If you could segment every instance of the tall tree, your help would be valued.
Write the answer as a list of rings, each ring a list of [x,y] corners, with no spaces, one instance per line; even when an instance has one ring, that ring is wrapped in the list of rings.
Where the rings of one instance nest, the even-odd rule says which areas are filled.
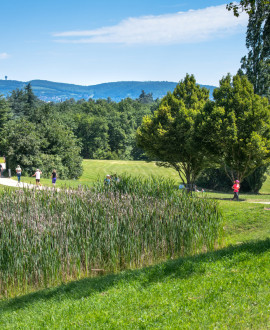
[[[241,12],[246,11],[249,16],[246,38],[246,45],[248,49],[248,54],[241,59],[241,68],[238,73],[246,74],[248,78],[253,84],[255,93],[266,96],[267,96],[270,101],[270,59],[269,61],[270,43],[269,39],[270,37],[270,0],[241,0],[240,3],[230,3],[227,7],[228,10],[233,10],[235,16],[239,16]],[[265,177],[264,173],[266,172],[268,166],[263,166],[255,169],[256,170],[245,179],[248,181],[252,191],[258,191],[259,187],[258,182],[262,183]]]
[[[217,147],[220,151],[220,158],[227,171],[232,181],[237,178],[241,181],[253,172],[257,168],[269,164],[270,160],[270,109],[268,100],[255,94],[252,85],[245,76],[241,76],[237,75],[232,77],[229,74],[220,81],[220,87],[214,91],[215,108],[220,111],[209,111],[210,115],[208,122],[220,121],[220,130],[217,131]],[[218,112],[217,118],[210,117],[215,116]]]
[[[151,116],[144,117],[142,124],[137,131],[137,145],[145,150],[147,155],[156,160],[160,161],[162,166],[171,167],[177,171],[182,181],[185,182],[190,189],[196,178],[202,169],[207,166],[209,159],[206,152],[198,141],[198,120],[201,118],[200,113],[205,105],[209,98],[209,91],[197,85],[194,76],[186,75],[183,81],[178,84],[173,92],[164,97],[157,111]]]
[[[241,59],[241,68],[243,73],[246,74],[251,83],[253,84],[255,93],[259,95],[266,96],[270,99],[270,0],[242,0],[239,4],[231,3],[226,7],[230,10],[233,10],[235,16],[239,16],[241,9],[247,12],[249,16],[249,20],[247,28],[246,39],[246,45],[249,53]]]
[[[12,91],[11,95],[9,95],[7,99],[8,99],[9,105],[12,111],[13,118],[15,119],[24,115],[25,98],[23,90],[19,89],[17,89]]]
[[[1,129],[11,116],[11,111],[7,102],[0,94],[0,131]]]

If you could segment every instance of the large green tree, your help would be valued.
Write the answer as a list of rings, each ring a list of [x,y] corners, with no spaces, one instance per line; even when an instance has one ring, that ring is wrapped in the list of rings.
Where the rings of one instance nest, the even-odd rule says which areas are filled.
[[[78,178],[82,173],[82,160],[80,156],[80,147],[76,138],[71,131],[60,123],[52,120],[39,124],[30,122],[24,118],[20,118],[15,120],[11,120],[6,123],[1,131],[2,135],[0,142],[1,149],[5,155],[8,163],[8,168],[14,171],[17,164],[22,167],[24,174],[32,174],[37,167],[40,168],[45,176],[49,176],[53,168],[56,168],[60,178]]]
[[[201,170],[206,167],[210,159],[207,155],[207,150],[204,149],[197,129],[201,116],[201,112],[209,98],[209,90],[199,87],[193,75],[187,75],[176,87],[173,93],[169,93],[163,98],[157,111],[151,116],[144,117],[141,125],[137,131],[137,142],[138,146],[144,149],[148,156],[160,162],[161,166],[172,167],[177,171],[182,181],[190,188],[196,179]]]
[[[220,87],[214,90],[213,94],[215,102],[208,112],[208,119],[204,118],[205,125],[209,124],[208,129],[215,129],[214,125],[218,121],[220,129],[216,130],[216,147],[219,153],[219,157],[232,181],[237,178],[241,181],[253,172],[258,167],[267,165],[270,161],[270,109],[268,99],[255,94],[252,84],[248,80],[246,76],[241,76],[237,75],[232,77],[228,75],[220,80]]]
[[[243,0],[238,4],[234,3],[230,3],[227,8],[234,11],[235,16],[239,16],[241,9],[248,13],[249,17],[246,36],[246,45],[249,53],[241,59],[241,67],[242,73],[246,74],[251,83],[253,84],[255,93],[259,95],[266,96],[270,99],[270,0]]]
[[[253,84],[255,93],[263,96],[267,96],[270,101],[270,61],[269,57],[270,47],[270,0],[242,0],[238,3],[234,2],[227,5],[227,10],[233,10],[235,16],[239,16],[242,12],[246,12],[249,16],[249,20],[247,28],[246,41],[246,45],[249,53],[241,59],[241,68],[238,73],[246,74],[248,78]],[[245,179],[249,184],[251,191],[257,192],[261,186],[265,178],[264,174],[267,170],[267,166],[263,166],[255,169],[256,170]]]

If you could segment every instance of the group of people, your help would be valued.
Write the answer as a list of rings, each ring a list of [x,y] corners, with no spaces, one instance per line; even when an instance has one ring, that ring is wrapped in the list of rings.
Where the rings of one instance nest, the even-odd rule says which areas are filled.
[[[105,179],[104,180],[104,184],[109,185],[112,181],[117,183],[121,181],[120,180],[117,176],[116,174],[111,175],[107,174]]]
[[[40,179],[42,172],[40,169],[36,169],[35,173],[32,176],[36,178],[36,185],[38,186],[42,185],[40,183]],[[18,186],[20,183],[22,173],[22,169],[21,169],[20,165],[17,165],[16,169],[16,173],[18,181]],[[56,181],[57,177],[57,174],[55,168],[52,172],[51,177],[53,186],[55,186]]]
[[[233,185],[232,188],[234,192],[233,200],[237,199],[235,200],[239,201],[240,180],[235,180]],[[115,182],[119,182],[120,180],[117,176],[116,174],[112,175],[107,174],[105,179],[104,180],[104,184],[109,185],[112,181],[113,180]],[[36,172],[31,176],[36,176],[36,185],[40,185],[40,177],[42,173],[42,171],[36,168]],[[16,168],[16,173],[18,180],[18,186],[20,183],[21,176],[22,174],[22,170],[19,164]],[[51,177],[53,186],[55,186],[55,185],[57,178],[57,174],[55,168],[52,172]],[[185,187],[183,184],[179,184],[179,189],[185,189]],[[194,191],[199,192],[196,185],[194,187]],[[204,192],[204,189],[202,189],[201,192]]]

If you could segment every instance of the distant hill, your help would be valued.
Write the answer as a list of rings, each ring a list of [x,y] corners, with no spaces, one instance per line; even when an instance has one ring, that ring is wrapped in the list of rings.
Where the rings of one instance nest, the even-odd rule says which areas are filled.
[[[146,93],[152,93],[154,99],[161,98],[166,95],[168,91],[173,91],[178,82],[156,81],[146,81],[142,82],[136,81],[128,81],[104,83],[90,86],[84,86],[64,83],[60,83],[43,80],[34,80],[28,82],[24,82],[13,80],[0,80],[0,94],[6,96],[16,89],[22,89],[30,82],[34,93],[39,99],[47,102],[52,101],[57,102],[72,98],[76,100],[83,99],[88,100],[89,98],[96,99],[106,99],[109,97],[114,101],[119,101],[128,97],[134,99],[138,98],[143,89]],[[200,86],[208,88],[210,91],[210,98],[212,98],[212,93],[215,87],[216,86],[200,85]]]

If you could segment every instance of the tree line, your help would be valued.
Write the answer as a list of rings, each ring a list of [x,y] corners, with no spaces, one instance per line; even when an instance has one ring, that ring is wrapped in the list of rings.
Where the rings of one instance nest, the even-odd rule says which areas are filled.
[[[48,176],[53,168],[57,168],[60,178],[78,178],[82,173],[82,159],[114,159],[137,160],[146,158],[143,151],[136,146],[135,133],[144,115],[152,113],[158,107],[159,101],[154,101],[151,93],[142,92],[136,101],[128,98],[118,102],[112,102],[110,98],[106,100],[82,100],[76,101],[72,99],[57,103],[46,103],[38,99],[32,91],[31,84],[27,84],[24,89],[16,89],[6,98],[0,97],[0,131],[1,135],[0,148],[2,154],[6,156],[9,168],[14,169],[18,163],[24,170],[24,174],[31,174],[36,167],[42,168],[44,174]]]

